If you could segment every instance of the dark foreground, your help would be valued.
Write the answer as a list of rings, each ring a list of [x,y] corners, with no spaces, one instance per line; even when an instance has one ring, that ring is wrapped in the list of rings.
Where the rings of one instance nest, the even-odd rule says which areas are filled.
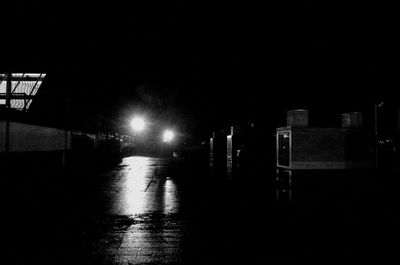
[[[261,166],[255,170],[250,169],[230,179],[211,173],[206,163],[146,157],[129,157],[113,169],[95,173],[83,170],[65,173],[38,165],[32,168],[16,168],[15,172],[6,174],[3,180],[4,203],[2,216],[5,221],[4,236],[7,264],[324,264],[377,262],[381,263],[398,262],[396,232],[399,223],[399,201],[395,173],[348,172],[301,174],[293,174],[291,191],[282,183],[277,201],[275,169]]]

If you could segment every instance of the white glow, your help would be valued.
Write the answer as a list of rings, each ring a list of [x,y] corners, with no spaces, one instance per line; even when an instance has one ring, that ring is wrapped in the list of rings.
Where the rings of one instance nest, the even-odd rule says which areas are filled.
[[[146,189],[151,181],[152,174],[151,167],[152,162],[151,158],[143,157],[130,157],[123,160],[127,166],[122,173],[123,179],[123,185],[121,186],[122,190],[120,194],[122,200],[118,200],[114,208],[121,210],[123,214],[128,215],[134,215],[142,213],[148,210],[147,204],[149,203],[150,199],[149,194]]]
[[[167,179],[163,185],[164,176],[152,184],[147,191],[150,194],[144,199],[148,202],[143,204],[142,211],[138,212],[131,217],[134,222],[125,230],[118,231],[121,241],[117,242],[119,247],[115,248],[105,248],[106,254],[117,256],[118,260],[121,264],[131,264],[132,260],[140,260],[141,264],[175,264],[177,260],[176,257],[181,257],[182,252],[184,235],[186,234],[186,225],[180,225],[180,220],[178,224],[171,227],[170,215],[179,213],[179,203],[178,188],[173,180]],[[160,223],[158,216],[163,216]],[[153,224],[153,220],[158,222]],[[152,175],[151,171],[148,175]]]
[[[137,132],[143,131],[145,127],[145,122],[143,118],[139,117],[136,117],[131,120],[131,124],[130,124],[133,130]]]
[[[171,142],[173,140],[175,135],[173,131],[169,130],[165,130],[163,134],[163,141],[166,142]]]

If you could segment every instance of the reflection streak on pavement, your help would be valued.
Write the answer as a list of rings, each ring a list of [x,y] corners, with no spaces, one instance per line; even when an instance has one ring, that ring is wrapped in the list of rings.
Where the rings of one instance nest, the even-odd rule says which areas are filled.
[[[118,169],[112,171],[110,177],[112,178],[107,190],[111,206],[106,213],[115,216],[130,216],[133,220],[133,224],[123,231],[117,228],[108,235],[110,237],[118,238],[117,243],[106,247],[100,255],[106,255],[108,260],[115,264],[131,264],[152,262],[163,263],[179,262],[182,251],[182,245],[184,230],[186,225],[184,220],[178,219],[173,217],[179,210],[179,202],[178,191],[174,179],[169,179],[165,172],[166,161],[160,158],[138,157],[130,157],[125,159]]]

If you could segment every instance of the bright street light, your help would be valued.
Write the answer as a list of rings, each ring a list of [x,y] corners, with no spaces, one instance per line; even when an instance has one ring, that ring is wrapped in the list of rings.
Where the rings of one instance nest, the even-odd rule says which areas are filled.
[[[144,130],[145,126],[145,122],[143,118],[139,117],[136,117],[132,119],[130,124],[132,128],[135,132],[139,132]]]
[[[163,134],[163,142],[170,142],[174,139],[175,135],[173,131],[171,130],[165,130]]]

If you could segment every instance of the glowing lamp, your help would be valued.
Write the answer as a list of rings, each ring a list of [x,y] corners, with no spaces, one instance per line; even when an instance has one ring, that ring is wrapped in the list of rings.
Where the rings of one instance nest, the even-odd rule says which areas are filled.
[[[130,124],[133,130],[137,132],[143,131],[145,127],[145,123],[144,119],[139,117],[136,117],[132,119]]]
[[[163,142],[170,142],[174,139],[175,135],[173,131],[169,130],[165,130],[163,134]]]

